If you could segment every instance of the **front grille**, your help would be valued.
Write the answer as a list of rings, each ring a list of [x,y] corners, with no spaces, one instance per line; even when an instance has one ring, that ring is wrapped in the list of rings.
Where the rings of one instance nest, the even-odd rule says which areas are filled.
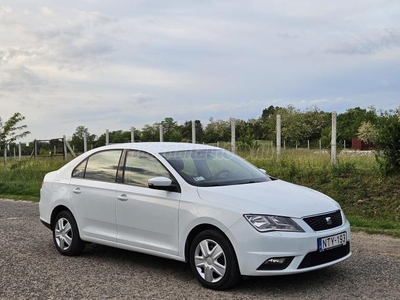
[[[304,258],[300,265],[299,265],[298,269],[301,269],[315,266],[331,262],[341,258],[345,256],[350,253],[350,242],[349,243],[348,241],[346,245],[321,252],[317,251],[308,253]]]
[[[303,219],[314,231],[318,231],[330,229],[341,226],[343,222],[340,210],[330,213],[311,217],[307,217]],[[329,220],[330,217],[330,222]]]

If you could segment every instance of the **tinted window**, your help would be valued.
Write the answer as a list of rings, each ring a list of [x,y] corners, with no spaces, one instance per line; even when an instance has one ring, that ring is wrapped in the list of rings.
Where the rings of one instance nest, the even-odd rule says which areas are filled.
[[[79,178],[84,178],[85,171],[87,160],[87,159],[82,162],[76,167],[75,168],[72,174],[72,177]]]
[[[87,161],[86,168],[84,173],[83,178],[102,181],[112,182],[116,182],[116,175],[121,154],[122,150],[111,150],[97,153],[89,157]],[[86,164],[82,163],[73,171],[73,177],[82,177],[82,170]]]
[[[124,183],[148,187],[148,179],[156,177],[164,177],[171,178],[169,172],[165,168],[156,158],[149,154],[144,152],[138,151],[128,151],[126,159],[126,165],[124,175]]]

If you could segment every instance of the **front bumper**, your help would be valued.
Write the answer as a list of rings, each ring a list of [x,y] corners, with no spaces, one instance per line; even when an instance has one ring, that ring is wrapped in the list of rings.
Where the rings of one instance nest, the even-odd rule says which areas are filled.
[[[242,275],[249,276],[263,276],[293,274],[311,271],[332,265],[351,257],[350,241],[351,243],[350,223],[343,217],[344,221],[342,225],[333,229],[318,231],[314,231],[301,220],[296,220],[306,232],[259,232],[252,227],[244,218],[231,227],[228,234],[234,246],[236,253],[240,269]],[[339,234],[346,232],[348,244],[321,252],[318,249],[317,239]],[[283,258],[287,258],[285,265],[265,268],[264,262],[272,258],[276,259]]]

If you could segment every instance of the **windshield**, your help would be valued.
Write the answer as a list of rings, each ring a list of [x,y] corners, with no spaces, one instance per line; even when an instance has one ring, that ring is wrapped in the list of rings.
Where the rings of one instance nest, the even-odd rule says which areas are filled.
[[[160,153],[171,165],[189,184],[197,186],[216,186],[241,184],[270,181],[269,177],[254,166],[238,156],[228,151],[221,149],[204,149],[200,150],[189,150]]]

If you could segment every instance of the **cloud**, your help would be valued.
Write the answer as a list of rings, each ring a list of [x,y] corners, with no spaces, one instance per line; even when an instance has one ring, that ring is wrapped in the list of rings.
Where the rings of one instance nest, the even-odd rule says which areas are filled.
[[[53,65],[59,68],[67,68],[73,70],[80,70],[98,65],[112,53],[115,49],[115,30],[114,23],[117,21],[98,12],[94,12],[74,11],[70,16],[63,15],[61,11],[56,15],[53,10],[47,7],[41,7],[41,13],[47,17],[45,21],[28,9],[24,12],[20,10],[2,8],[0,10],[1,21],[7,27],[9,43],[7,43],[7,38],[0,50],[1,62],[14,63],[18,62],[27,66],[42,64],[49,65]],[[13,45],[18,40],[22,41],[17,46]],[[2,25],[0,31],[5,29]],[[17,39],[11,39],[13,35]]]
[[[44,16],[48,17],[53,15],[54,13],[50,8],[43,6],[45,7],[41,7],[41,11]]]
[[[396,48],[400,47],[400,30],[393,28],[387,28],[365,32],[355,35],[348,36],[337,44],[328,49],[328,53],[338,54],[357,55],[361,54],[362,55],[372,54],[386,49]]]
[[[286,32],[281,32],[283,33],[278,33],[278,37],[285,39],[296,39],[300,37],[300,35],[296,34],[294,34]]]
[[[233,117],[246,119],[259,117],[263,109],[271,105],[284,106],[291,104],[302,109],[316,104],[326,111],[343,109],[352,105],[369,105],[378,101],[384,105],[397,105],[399,92],[400,29],[400,21],[396,14],[400,7],[397,1],[357,0],[351,2],[340,0],[331,5],[318,1],[270,1],[252,0],[245,5],[240,1],[140,1],[110,2],[97,0],[45,2],[39,5],[31,1],[19,0],[0,7],[0,96],[2,116],[18,111],[27,116],[31,132],[46,132],[47,136],[72,133],[77,125],[86,125],[93,133],[104,132],[105,128],[116,130],[158,122],[168,116],[180,121],[194,119],[207,120],[212,116],[219,120]],[[48,126],[48,121],[56,119],[55,126]]]
[[[154,99],[150,95],[142,93],[135,93],[130,96],[131,103],[135,105],[140,105],[149,104]]]
[[[2,73],[0,73],[0,88],[4,90],[13,91],[19,91],[29,89],[33,87],[37,87],[44,83],[37,74],[31,70],[27,68],[23,67],[17,67],[15,68],[3,68]]]

